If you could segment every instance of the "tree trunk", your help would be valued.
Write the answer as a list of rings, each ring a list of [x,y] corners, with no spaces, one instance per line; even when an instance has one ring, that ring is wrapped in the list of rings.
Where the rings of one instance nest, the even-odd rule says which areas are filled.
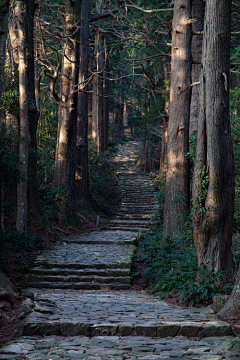
[[[123,120],[123,103],[122,84],[122,80],[121,78],[118,82],[118,93],[116,99],[116,111],[115,122],[117,133],[118,138],[120,139],[122,138]],[[120,71],[118,76],[121,77]]]
[[[95,42],[96,64],[96,69],[97,73],[94,77],[93,82],[93,97],[92,104],[93,108],[92,115],[92,119],[93,139],[97,145],[98,153],[100,154],[104,152],[104,122],[103,99],[103,76],[105,57],[104,42],[104,38],[99,29],[96,35]]]
[[[105,152],[108,148],[109,127],[109,52],[108,47],[105,40],[105,68],[103,76],[103,97],[104,95],[103,102],[103,113],[104,133],[104,140],[103,138],[104,145],[103,149]]]
[[[229,78],[230,44],[231,6],[231,0],[220,1],[216,0],[206,2],[204,28],[202,66],[200,96],[197,143],[193,182],[194,240],[198,256],[198,265],[204,264],[210,274],[226,268],[233,269],[233,260],[231,251],[234,205],[234,167],[233,150],[230,127],[229,108]]]
[[[0,10],[0,124],[1,124],[3,112],[2,114],[2,99],[3,83],[4,71],[6,52],[6,43],[8,31],[8,26],[9,6],[9,0],[6,0],[2,2]]]
[[[29,156],[28,175],[29,197],[29,213],[34,216],[34,220],[41,224],[42,210],[38,188],[38,179],[37,156],[37,127],[40,114],[40,109],[37,107],[35,93],[35,85],[34,42],[34,17],[36,5],[34,0],[25,0],[25,7],[26,29],[27,50],[28,80],[28,93],[29,115]]]
[[[79,26],[76,30],[77,22],[80,18],[81,8],[81,1],[73,2],[70,0],[66,0],[65,11],[65,33],[66,37],[62,62],[61,93],[61,98],[57,99],[60,105],[59,111],[58,130],[55,167],[56,169],[54,178],[55,184],[65,186],[65,190],[69,197],[68,200],[65,198],[61,198],[60,203],[59,222],[62,223],[67,220],[67,202],[70,210],[74,212],[76,199],[75,192],[76,141],[77,107],[77,98],[76,89],[78,81],[78,66],[77,49],[80,30]]]
[[[189,145],[189,126],[191,89],[191,80],[191,0],[174,0],[174,7],[173,31],[172,40],[171,67],[170,107],[168,129],[168,144],[167,167],[165,201],[163,230],[165,235],[176,235],[181,232],[181,228],[184,224],[186,219],[189,207],[189,162],[187,156]]]
[[[124,133],[124,137],[127,138],[127,136],[128,136],[130,132],[129,133],[128,122],[128,115],[129,117],[128,108],[128,103],[126,99],[124,100],[123,111],[123,119]]]
[[[195,0],[192,4],[192,18],[196,20],[192,25],[193,36],[192,37],[192,46],[191,44],[192,52],[192,83],[197,83],[200,79],[201,68],[202,46],[203,35],[202,35],[204,23],[204,18],[205,0]],[[200,85],[196,85],[192,87],[191,105],[190,116],[190,135],[195,131],[197,131],[197,122],[199,107],[199,91]]]
[[[161,148],[160,163],[160,167],[159,174],[162,175],[165,170],[166,172],[166,167],[165,162],[166,164],[167,150],[167,132],[168,116],[164,116],[162,119],[163,123],[162,128]]]
[[[88,157],[88,98],[87,87],[78,93],[78,113],[77,120],[78,118],[77,131],[77,153],[76,180],[77,208],[78,211],[87,210],[90,208],[89,191],[89,180]],[[88,63],[89,41],[89,21],[85,19],[89,19],[89,5],[88,0],[84,0],[82,4],[82,14],[80,46],[80,61],[79,82],[83,87],[87,81],[88,75]]]
[[[13,11],[18,33],[18,56],[19,64],[18,68],[19,72],[19,96],[20,118],[20,131],[19,154],[19,165],[21,172],[22,178],[21,178],[17,188],[17,213],[16,226],[19,231],[27,231],[27,182],[28,160],[28,118],[27,73],[26,48],[26,34],[24,14],[24,1],[16,1],[14,5]]]
[[[97,78],[98,80],[98,75],[94,75],[93,77],[92,84],[92,137],[95,144],[99,143],[98,142],[98,133],[99,135],[98,128],[98,85]],[[97,37],[95,37],[95,50],[97,54]],[[97,61],[96,57],[96,53],[95,56],[95,62]],[[97,65],[95,63],[96,67],[97,69]]]
[[[239,310],[240,296],[240,265],[238,269],[238,270],[234,287],[229,299],[219,312],[217,314],[221,319],[234,318],[236,315],[237,310]]]

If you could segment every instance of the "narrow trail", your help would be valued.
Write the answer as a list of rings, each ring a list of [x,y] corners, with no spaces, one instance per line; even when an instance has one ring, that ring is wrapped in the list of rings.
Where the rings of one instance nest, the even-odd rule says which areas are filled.
[[[135,239],[139,231],[146,230],[151,227],[150,217],[154,211],[154,187],[148,175],[138,172],[136,166],[139,149],[138,142],[130,142],[121,147],[115,159],[122,195],[122,206],[116,219],[112,221],[107,231],[100,231],[80,236],[72,236],[57,245],[51,250],[43,252],[36,260],[28,281],[28,286],[35,294],[35,300],[26,299],[27,306],[32,308],[32,312],[24,320],[21,327],[21,336],[0,350],[0,359],[11,360],[30,359],[52,360],[63,359],[84,359],[89,360],[114,359],[118,360],[129,359],[135,360],[158,359],[167,359],[218,360],[231,358],[240,359],[240,339],[231,337],[231,326],[219,320],[209,307],[199,309],[178,307],[167,303],[158,298],[145,295],[131,290],[131,271],[132,259],[135,249]]]

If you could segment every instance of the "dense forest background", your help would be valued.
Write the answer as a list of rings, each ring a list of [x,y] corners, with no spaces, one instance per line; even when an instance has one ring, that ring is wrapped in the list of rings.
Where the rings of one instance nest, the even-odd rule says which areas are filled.
[[[144,263],[145,282],[165,297],[177,292],[182,300],[191,304],[211,301],[216,293],[230,294],[236,278],[236,285],[222,315],[231,315],[237,308],[239,294],[237,290],[240,274],[236,272],[239,262],[240,190],[239,113],[240,95],[239,86],[240,60],[239,3],[228,0],[219,4],[217,0],[134,1],[70,0],[14,1],[1,0],[0,13],[0,41],[1,51],[0,74],[0,217],[1,248],[4,255],[21,247],[30,250],[43,246],[37,235],[40,230],[56,235],[81,230],[87,224],[95,226],[97,215],[101,216],[103,226],[117,211],[119,196],[111,160],[117,145],[132,139],[140,140],[142,152],[139,162],[143,170],[152,174],[158,189],[159,206],[156,212],[157,226],[148,234],[140,238],[139,257]],[[8,261],[2,258],[2,269],[8,272]]]

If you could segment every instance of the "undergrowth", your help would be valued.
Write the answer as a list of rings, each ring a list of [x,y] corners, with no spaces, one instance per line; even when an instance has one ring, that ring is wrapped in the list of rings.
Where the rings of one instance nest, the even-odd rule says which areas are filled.
[[[192,219],[190,213],[187,223],[182,226],[182,234],[174,237],[164,237],[162,229],[164,206],[164,190],[165,180],[163,178],[159,180],[159,187],[161,190],[157,193],[156,198],[157,204],[154,219],[157,223],[155,227],[148,232],[142,234],[138,239],[138,248],[137,257],[143,265],[143,269],[141,269],[141,276],[149,292],[153,292],[164,298],[175,296],[183,303],[190,306],[203,305],[209,304],[213,299],[216,294],[229,293],[233,287],[233,283],[228,283],[229,276],[228,271],[221,271],[215,274],[208,275],[203,265],[199,267],[197,261],[197,255],[193,240],[192,225]],[[237,257],[239,257],[240,251],[238,246],[235,251]],[[133,274],[136,278],[140,275],[140,271]]]
[[[189,239],[167,237],[163,239],[161,226],[156,228],[144,234],[139,238],[138,257],[144,264],[142,275],[145,279],[147,283],[149,292],[153,292],[164,298],[170,297],[178,294],[180,301],[190,306],[205,304],[210,303],[215,295],[221,293],[225,293],[232,289],[232,284],[226,283],[227,271],[222,271],[212,275],[208,275],[203,267],[197,267],[197,254],[193,242]],[[135,277],[139,274],[135,272]]]

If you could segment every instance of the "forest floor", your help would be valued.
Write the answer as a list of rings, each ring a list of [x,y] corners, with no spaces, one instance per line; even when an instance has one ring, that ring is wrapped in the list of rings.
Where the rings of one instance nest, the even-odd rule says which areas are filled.
[[[209,307],[200,309],[187,309],[183,303],[180,308],[177,296],[164,302],[157,296],[147,296],[143,293],[147,290],[144,279],[136,277],[130,291],[128,277],[129,261],[133,250],[132,239],[136,233],[136,226],[146,226],[147,213],[139,221],[139,214],[133,214],[129,217],[128,207],[134,208],[134,202],[125,199],[121,208],[121,213],[115,221],[111,222],[109,230],[101,229],[96,232],[94,221],[86,217],[85,234],[77,228],[55,230],[58,234],[49,232],[37,233],[44,238],[43,249],[31,252],[21,250],[19,257],[14,254],[7,264],[12,273],[11,280],[25,282],[34,292],[38,310],[34,310],[26,319],[22,328],[25,335],[31,337],[17,339],[13,344],[6,347],[0,354],[0,359],[17,359],[21,354],[23,359],[58,359],[62,358],[107,359],[161,359],[165,358],[198,359],[205,359],[204,351],[208,354],[208,359],[220,360],[234,354],[232,344],[233,338],[228,336],[231,332],[229,326],[219,322]],[[123,195],[127,197],[132,193],[132,181],[149,186],[147,176],[136,175],[136,166],[132,168],[130,174],[122,176],[124,167],[130,168],[128,147],[123,147],[118,160],[120,169],[119,174]],[[83,288],[78,276],[87,277],[86,269],[84,275],[76,264],[82,263],[92,260],[91,270],[100,261],[96,268],[97,276],[93,275],[87,290]],[[16,318],[18,307],[9,315],[9,322],[1,327],[0,337],[4,341],[10,339],[6,335],[18,330],[20,325]],[[33,259],[36,255],[39,262],[35,269],[35,273],[29,277],[28,269],[33,266]],[[122,285],[108,283],[109,276],[116,276]],[[145,203],[151,204],[152,195],[142,198],[144,209]],[[104,271],[106,262],[115,266],[109,268],[107,280]],[[197,335],[206,337],[201,341],[187,337]],[[116,264],[125,271],[125,276],[119,274]],[[237,330],[240,324],[240,318],[234,319]],[[33,289],[34,286],[41,287],[41,281],[45,289]],[[105,253],[100,256],[99,249],[105,249]],[[138,270],[142,269],[143,263],[138,263]],[[51,289],[47,287],[50,280],[53,285]],[[62,269],[63,276],[60,280],[59,271]],[[123,291],[116,291],[117,286],[122,287]],[[139,144],[134,144],[133,154]],[[89,254],[95,252],[96,256],[92,258]],[[164,336],[169,336],[167,340],[160,340]],[[130,160],[134,163],[136,153]],[[60,266],[55,274],[55,265]],[[107,281],[107,284],[99,284],[100,281]],[[225,341],[225,348],[219,346]],[[79,348],[79,340],[84,348]],[[40,337],[48,334],[45,340]],[[113,260],[116,255],[121,259]],[[44,279],[42,274],[45,270],[46,274]],[[51,276],[47,269],[52,269]],[[136,194],[143,193],[137,189]],[[71,265],[73,269],[67,274]],[[54,285],[57,277],[58,285]],[[66,270],[59,264],[64,264]],[[139,207],[139,198],[136,205]],[[102,272],[99,277],[99,268]],[[44,256],[39,255],[42,251]]]

